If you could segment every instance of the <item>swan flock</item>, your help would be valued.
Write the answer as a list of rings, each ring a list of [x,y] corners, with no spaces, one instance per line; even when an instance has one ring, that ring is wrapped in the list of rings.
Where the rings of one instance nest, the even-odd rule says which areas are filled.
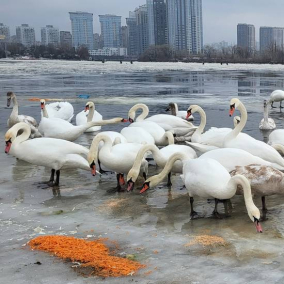
[[[37,106],[41,114],[41,120],[38,124],[33,117],[18,114],[19,106],[16,95],[12,92],[7,92],[7,104],[8,108],[13,102],[13,109],[7,123],[9,129],[5,135],[5,152],[20,160],[50,169],[50,177],[46,184],[52,187],[59,187],[61,169],[80,169],[88,171],[94,176],[101,176],[108,172],[115,172],[117,182],[116,191],[124,191],[124,185],[128,192],[134,191],[141,178],[144,182],[140,191],[142,193],[154,188],[167,177],[167,186],[172,186],[172,174],[179,174],[189,196],[189,212],[192,220],[200,215],[194,210],[194,199],[198,197],[204,200],[211,199],[215,200],[213,215],[218,218],[222,217],[218,211],[218,203],[224,203],[225,215],[229,216],[232,209],[231,199],[237,194],[243,195],[248,217],[255,225],[257,232],[262,232],[260,211],[254,203],[254,196],[262,198],[262,219],[266,220],[266,197],[275,194],[284,194],[284,158],[280,155],[284,153],[284,129],[275,130],[270,134],[268,144],[255,139],[249,135],[242,132],[248,120],[248,115],[244,105],[238,98],[233,98],[228,105],[229,115],[233,116],[237,109],[240,113],[240,117],[234,117],[234,127],[221,128],[213,127],[206,131],[207,118],[204,110],[198,105],[190,105],[186,111],[179,111],[176,103],[169,103],[170,114],[156,114],[149,117],[149,107],[144,104],[138,104],[130,108],[125,117],[115,117],[107,120],[96,110],[94,102],[89,101],[76,116],[76,125],[71,124],[74,116],[74,107],[68,102],[56,102],[48,105],[42,98]],[[279,93],[268,101],[264,101],[264,117],[258,126],[262,130],[271,130],[276,128],[275,122],[268,115],[268,106],[275,101],[281,101]],[[89,148],[75,142],[81,136],[86,132],[94,136]],[[109,124],[120,124],[125,125],[120,132],[102,130]],[[152,177],[148,177],[150,162],[155,164],[161,171]],[[200,119],[200,126],[195,126],[192,122],[198,115]],[[183,140],[186,144],[176,144]]]

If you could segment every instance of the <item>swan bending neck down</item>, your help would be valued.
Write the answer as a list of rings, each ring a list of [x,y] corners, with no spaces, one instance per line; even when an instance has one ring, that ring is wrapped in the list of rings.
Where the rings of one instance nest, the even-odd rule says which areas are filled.
[[[117,173],[117,190],[121,190],[121,185],[125,184],[123,176],[128,173],[131,168],[132,167],[138,152],[143,145],[135,143],[125,143],[113,145],[112,140],[107,136],[102,134],[98,134],[93,140],[88,156],[88,160],[90,167],[94,169],[95,173],[96,165],[100,165],[100,162],[108,169],[113,171]],[[148,165],[147,160],[143,159],[139,174],[146,179],[146,175],[148,171]],[[99,152],[99,144],[101,141],[105,143]]]
[[[211,159],[194,159],[192,160],[185,160],[183,168],[183,179],[191,200],[191,215],[192,217],[197,214],[193,209],[193,197],[197,196],[205,198],[215,198],[215,200],[227,200],[233,197],[236,193],[238,185],[242,186],[244,193],[244,197],[245,203],[249,217],[255,224],[258,232],[263,232],[259,222],[260,216],[260,212],[253,202],[250,185],[247,179],[241,175],[237,175],[232,177],[222,165],[216,161]],[[146,180],[140,193],[142,193],[152,187],[154,187],[162,181],[170,171],[172,166],[177,160],[184,159],[183,155],[179,153],[180,154],[174,154],[168,161],[164,169],[161,173]],[[217,213],[217,202],[213,213]]]
[[[75,126],[68,122],[62,119],[54,118],[48,118],[48,114],[45,105],[45,100],[41,100],[41,108],[43,112],[43,117],[39,129],[45,137],[49,137],[53,138],[62,139],[69,141],[74,141],[78,138],[88,129],[95,126],[101,126],[110,124],[114,124],[122,122],[126,122],[127,120],[120,118],[115,118],[108,120],[103,120],[95,122],[87,122],[85,125]]]
[[[35,165],[51,168],[51,176],[49,181],[49,185],[55,186],[59,185],[60,171],[63,168],[79,168],[85,170],[90,171],[90,167],[87,161],[86,157],[88,153],[88,149],[82,146],[65,140],[49,138],[39,138],[28,140],[31,130],[27,124],[23,123],[18,123],[8,130],[5,136],[6,147],[5,152],[10,154],[19,159]],[[54,184],[55,172],[56,174],[56,180]],[[18,133],[22,133],[19,136]]]
[[[264,117],[261,121],[259,125],[259,128],[262,130],[271,130],[276,128],[276,126],[274,120],[271,118],[269,118],[268,109],[268,104],[266,100],[264,100]]]
[[[171,113],[171,115],[176,116],[189,121],[193,121],[194,119],[193,115],[187,116],[187,111],[179,111],[177,103],[169,103],[169,105],[167,109],[166,110],[166,111],[170,111]]]
[[[142,121],[148,116],[149,112],[149,108],[144,104],[136,104],[130,109],[128,113],[129,121],[131,123],[133,123],[135,120],[136,115],[136,111],[140,109],[142,110],[142,113],[136,118],[136,122]]]

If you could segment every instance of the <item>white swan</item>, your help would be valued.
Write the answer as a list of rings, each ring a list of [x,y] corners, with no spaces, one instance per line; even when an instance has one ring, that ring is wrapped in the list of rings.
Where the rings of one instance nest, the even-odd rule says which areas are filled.
[[[95,106],[93,102],[88,102],[85,107],[85,110],[81,112],[76,115],[76,125],[78,126],[86,124],[88,122],[94,121],[94,122],[98,121],[102,121],[103,118],[102,115],[95,110]],[[101,130],[101,126],[95,126],[97,127],[93,127],[86,130],[86,132],[95,132]]]
[[[167,109],[166,110],[166,111],[170,111],[171,113],[171,115],[176,116],[189,121],[193,121],[194,119],[193,115],[188,116],[188,115],[187,111],[179,111],[178,106],[176,103],[170,103]]]
[[[88,157],[89,164],[93,169],[97,165],[99,161],[106,168],[117,173],[117,189],[121,191],[121,185],[125,184],[123,176],[128,173],[131,168],[132,167],[138,152],[143,145],[135,143],[128,143],[118,144],[113,146],[111,139],[107,136],[102,134],[98,134],[93,140]],[[148,162],[144,159],[142,163],[140,171],[140,175],[145,178],[148,171]],[[99,143],[102,141],[105,143],[99,152]]]
[[[284,195],[284,175],[281,171],[277,170],[272,167],[255,164],[252,164],[247,166],[237,166],[234,170],[230,172],[231,176],[239,175],[240,174],[246,177],[249,181],[251,186],[252,192],[254,195],[261,196],[262,201],[262,205],[263,219],[266,220],[266,214],[267,210],[265,197],[273,195]]]
[[[69,122],[59,118],[50,118],[45,107],[45,101],[41,99],[41,105],[43,116],[39,126],[39,130],[45,138],[46,137],[62,139],[70,141],[74,141],[82,135],[88,128],[96,126],[100,126],[109,124],[113,124],[121,122],[127,122],[122,118],[116,118],[108,120],[104,120],[97,122],[89,122],[84,125],[79,126],[75,126],[70,123]]]
[[[230,101],[230,117],[234,113],[235,109],[239,109],[241,116],[241,121],[225,138],[223,148],[235,148],[242,149],[252,154],[272,163],[279,164],[282,168],[284,165],[284,160],[278,152],[272,147],[261,141],[257,140],[250,136],[241,132],[245,125],[247,120],[247,112],[245,107],[239,99],[235,98]]]
[[[263,232],[259,221],[260,217],[260,212],[253,202],[250,185],[247,179],[241,175],[237,175],[232,177],[222,165],[216,161],[211,159],[193,159],[191,160],[184,160],[183,164],[183,173],[182,177],[190,197],[191,209],[191,216],[193,217],[197,214],[193,209],[194,197],[209,198],[215,198],[216,204],[213,213],[218,215],[217,206],[219,200],[227,200],[233,197],[236,193],[238,185],[242,186],[244,193],[244,197],[245,203],[249,217],[255,224],[257,232]],[[172,165],[178,160],[183,160],[184,156],[180,154],[174,154],[168,161],[166,166],[160,174],[146,180],[140,193],[142,193],[151,187],[155,187],[168,173],[171,169]]]
[[[259,157],[253,155],[246,151],[241,149],[231,148],[219,148],[221,149],[216,149],[208,152],[204,154],[199,157],[200,159],[204,158],[209,159],[207,158],[213,159],[217,161],[229,172],[233,170],[238,166],[246,166],[252,164],[258,164],[264,166],[270,166],[279,170],[284,170],[284,168],[277,164],[269,162]]]
[[[141,128],[143,129],[151,135],[154,139],[156,145],[159,146],[164,146],[172,144],[174,144],[174,137],[173,133],[169,131],[165,131],[162,127],[155,123],[150,121],[142,121],[140,122],[135,122],[130,124],[129,127],[131,128],[133,127],[138,128],[136,127]]]
[[[153,136],[148,132],[142,128],[140,127],[126,127],[122,129],[120,133],[126,138],[127,142],[131,143],[146,144],[155,144],[155,140]]]
[[[156,123],[160,126],[166,131],[171,131],[178,136],[190,136],[194,132],[196,128],[193,124],[178,117],[172,116],[173,115],[160,114],[152,116],[148,118],[145,118],[149,115],[149,111],[148,107],[144,104],[136,104],[136,105],[132,107],[129,111],[128,115],[130,123],[143,121],[143,120],[155,122]],[[142,109],[142,113],[135,119],[136,115],[136,111],[140,109]]]
[[[146,153],[151,152],[156,163],[159,168],[164,168],[168,160],[173,154],[178,153],[183,153],[185,159],[193,159],[197,158],[196,152],[188,146],[182,145],[169,145],[159,150],[156,146],[152,145],[145,145],[139,150],[132,168],[128,173],[127,177],[128,191],[132,190],[136,181],[138,177],[140,168],[141,168],[141,164],[144,159]],[[181,173],[183,165],[181,161],[177,161],[175,162],[170,172]],[[171,173],[169,173],[168,180],[168,185],[171,185]]]
[[[268,117],[268,104],[266,100],[264,100],[264,117],[261,121],[259,125],[259,128],[262,130],[272,130],[276,128],[276,125],[273,119]]]
[[[7,107],[10,107],[11,101],[13,102],[13,109],[11,114],[7,122],[7,125],[9,128],[13,126],[17,123],[22,122],[27,123],[31,128],[31,137],[41,137],[41,135],[37,128],[38,126],[37,121],[32,117],[24,115],[19,115],[18,112],[18,104],[16,96],[13,92],[8,92],[7,95]]]
[[[276,102],[280,102],[280,109],[282,108],[282,104],[281,106],[283,99],[284,101],[284,91],[280,90],[276,90],[272,92],[270,96],[269,103],[271,103],[271,107],[273,108],[277,108],[273,106],[273,103]]]
[[[5,152],[19,159],[35,165],[47,167],[51,169],[50,185],[59,185],[60,171],[62,169],[77,168],[89,171],[91,171],[91,169],[86,158],[88,154],[89,150],[82,146],[65,140],[49,138],[39,138],[28,140],[32,129],[26,124],[21,122],[9,129],[5,135],[5,139],[6,145]],[[56,174],[56,180],[53,184],[55,172]],[[23,132],[17,136],[19,131]],[[96,169],[92,169],[93,174]]]
[[[268,144],[270,145],[279,152],[283,155],[284,155],[284,129],[276,129],[278,130],[274,130],[269,136],[269,139]]]
[[[56,102],[45,105],[50,118],[58,118],[71,122],[72,119],[74,115],[74,109],[72,105],[68,102]]]

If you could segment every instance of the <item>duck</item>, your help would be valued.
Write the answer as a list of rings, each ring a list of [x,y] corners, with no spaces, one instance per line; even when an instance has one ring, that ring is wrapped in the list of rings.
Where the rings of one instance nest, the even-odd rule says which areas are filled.
[[[63,139],[72,142],[79,138],[87,129],[96,126],[100,126],[110,124],[114,124],[122,122],[126,122],[127,120],[120,118],[115,118],[108,120],[104,120],[96,122],[88,122],[84,125],[79,126],[75,126],[65,120],[58,118],[50,118],[45,106],[45,100],[41,99],[41,106],[43,114],[39,127],[39,131],[41,132],[44,137],[48,137],[52,138]]]
[[[237,98],[233,98],[230,102],[230,110],[229,115],[232,116],[236,109],[239,109],[241,116],[241,121],[224,139],[223,148],[235,148],[242,149],[252,154],[272,163],[279,164],[282,168],[284,165],[284,160],[278,152],[274,148],[267,144],[261,141],[255,139],[247,134],[241,133],[246,123],[247,119],[247,112],[245,107],[241,101]]]
[[[273,119],[268,117],[268,104],[266,100],[264,100],[264,117],[261,121],[259,125],[259,129],[264,130],[272,130],[276,128],[276,125]]]
[[[166,110],[166,111],[170,111],[171,115],[176,116],[189,121],[193,121],[194,120],[194,116],[192,115],[188,116],[187,111],[179,111],[177,103],[169,103],[169,105],[167,109]]]
[[[130,124],[131,123],[135,122],[134,121],[138,122],[145,121],[150,121],[155,123],[162,127],[165,131],[170,131],[176,135],[177,136],[191,136],[193,132],[194,132],[196,128],[192,123],[171,115],[161,114],[155,115],[147,118],[147,117],[149,113],[149,108],[144,104],[136,104],[130,109],[128,115]],[[142,112],[136,119],[136,113],[141,108]]]
[[[154,143],[158,146],[166,146],[172,144],[174,144],[174,136],[172,132],[170,131],[165,131],[162,127],[155,123],[150,121],[141,121],[139,122],[135,122],[130,124],[128,127],[131,128],[135,127],[136,128],[141,128],[143,129],[151,135],[154,139]]]
[[[251,164],[246,166],[236,166],[235,169],[230,172],[231,176],[239,175],[243,175],[249,180],[252,190],[252,194],[257,196],[261,196],[262,204],[262,219],[266,220],[267,207],[266,206],[266,197],[274,195],[284,195],[284,174],[280,171],[270,166],[255,164]],[[242,190],[240,188],[239,193],[242,194]]]
[[[73,117],[74,117],[74,109],[71,103],[61,101],[63,102],[56,102],[45,105],[50,118],[58,118],[71,122]]]
[[[144,159],[146,153],[151,152],[156,163],[159,168],[164,168],[168,160],[173,154],[178,153],[183,153],[186,159],[193,159],[197,158],[196,152],[191,148],[187,146],[183,145],[169,145],[161,149],[154,145],[144,145],[139,151],[137,155],[134,163],[127,175],[127,182],[128,186],[127,191],[133,190],[136,181],[138,177],[140,168],[141,168],[141,164]],[[177,161],[173,166],[168,176],[168,186],[172,186],[171,179],[171,172],[178,173],[182,173],[182,168],[183,166],[181,161]]]
[[[19,115],[18,112],[18,108],[19,108],[17,99],[15,93],[11,92],[8,92],[7,95],[7,107],[10,107],[11,103],[12,100],[13,104],[13,109],[9,118],[7,122],[7,126],[10,128],[16,124],[20,122],[22,122],[26,123],[30,126],[31,130],[31,138],[37,137],[41,137],[42,136],[40,132],[38,130],[38,124],[35,118],[25,115]]]
[[[82,111],[76,115],[76,125],[78,126],[86,124],[87,122],[91,122],[94,121],[94,122],[103,120],[103,116],[95,110],[95,104],[92,102],[87,102],[86,106],[84,111]],[[99,131],[101,130],[101,126],[98,126],[87,129],[85,132],[94,132]]]
[[[214,215],[218,216],[217,204],[219,200],[230,200],[236,193],[238,186],[241,186],[243,190],[245,203],[249,217],[256,227],[257,232],[262,232],[262,228],[260,222],[260,212],[253,202],[250,184],[246,177],[239,175],[231,177],[227,170],[218,162],[212,159],[194,159],[190,160],[184,159],[184,155],[178,153],[173,155],[168,161],[166,166],[160,174],[149,178],[144,183],[141,192],[142,193],[149,189],[154,187],[165,178],[170,171],[174,163],[178,160],[183,160],[183,171],[182,178],[186,188],[190,197],[191,211],[191,218],[195,217],[198,214],[193,210],[194,197],[199,197],[208,199],[213,198],[215,199],[215,208],[213,212]]]
[[[277,108],[273,106],[273,103],[276,102],[280,102],[280,109],[283,108],[281,104],[284,99],[284,91],[280,90],[276,90],[272,92],[270,96],[269,103],[271,103],[271,107],[273,108]]]
[[[144,144],[132,143],[125,143],[114,145],[111,139],[106,135],[100,133],[93,139],[89,153],[87,158],[89,163],[90,167],[96,169],[96,165],[98,165],[98,160],[106,168],[116,173],[117,177],[117,191],[123,191],[121,186],[125,184],[124,178],[124,174],[127,174],[132,167],[138,152]],[[145,179],[148,172],[148,162],[143,158],[139,174]],[[98,149],[100,141],[103,141],[104,144],[100,150]]]
[[[87,158],[89,151],[88,149],[82,146],[62,139],[46,138],[37,138],[28,140],[32,130],[28,124],[21,122],[16,124],[5,133],[5,141],[6,145],[5,149],[5,153],[13,156],[20,160],[39,166],[43,166],[51,169],[51,176],[48,185],[53,186],[59,186],[61,169],[80,169],[92,172],[93,170],[88,163]]]

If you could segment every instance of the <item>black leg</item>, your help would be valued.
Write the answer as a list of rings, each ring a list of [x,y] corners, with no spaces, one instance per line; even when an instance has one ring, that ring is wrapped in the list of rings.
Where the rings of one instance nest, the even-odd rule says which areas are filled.
[[[274,102],[271,103],[271,108],[277,108],[273,106]]]
[[[261,200],[262,198],[262,212],[263,214],[262,219],[263,221],[267,220],[266,214],[268,210],[267,211],[266,202],[265,196],[262,196]]]
[[[54,184],[54,186],[59,186],[60,176],[60,170],[57,170],[56,173],[56,180]]]
[[[228,198],[228,200],[224,200],[224,204],[225,214],[226,217],[230,217],[231,215],[230,216],[231,210],[231,202]]]
[[[194,199],[193,197],[190,197],[191,212],[191,215],[190,213],[191,218],[194,218],[196,216],[198,216],[197,211],[196,213],[193,209],[193,205]]]
[[[147,180],[147,176],[145,172],[143,172],[143,177],[145,181]]]
[[[167,186],[172,186],[171,177],[171,171],[168,175],[168,179]]]
[[[55,170],[53,168],[51,171],[51,174],[49,182],[47,183],[49,186],[53,186],[54,178],[55,174]]]
[[[121,186],[120,183],[120,178],[121,174],[117,174],[116,177],[117,175],[117,187],[115,189],[119,192],[123,191]]]
[[[214,216],[219,219],[221,219],[221,217],[219,213],[218,212],[218,206],[219,200],[217,199],[215,199],[215,207],[213,213],[212,212],[213,216]]]
[[[98,160],[99,170],[100,174],[104,174],[111,173],[111,171],[105,171],[101,168],[101,164],[100,160]]]

